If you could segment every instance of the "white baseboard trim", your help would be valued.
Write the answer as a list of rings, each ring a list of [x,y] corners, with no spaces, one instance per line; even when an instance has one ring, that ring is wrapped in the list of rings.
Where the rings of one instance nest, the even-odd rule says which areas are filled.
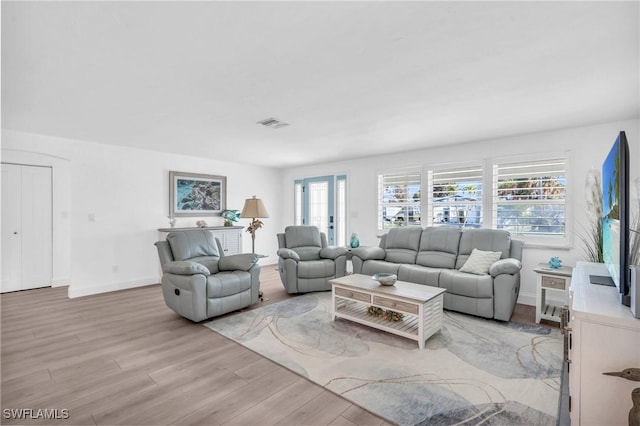
[[[56,278],[52,279],[51,283],[51,287],[58,287],[69,286],[71,281],[70,277],[63,277],[61,278]]]
[[[122,290],[152,285],[160,283],[160,277],[151,277],[123,282],[114,282],[91,286],[78,287],[73,285],[73,284],[69,286],[68,293],[68,298],[74,298]]]
[[[519,304],[535,306],[536,304],[536,295],[534,294],[526,294],[521,292],[518,297],[517,302]]]

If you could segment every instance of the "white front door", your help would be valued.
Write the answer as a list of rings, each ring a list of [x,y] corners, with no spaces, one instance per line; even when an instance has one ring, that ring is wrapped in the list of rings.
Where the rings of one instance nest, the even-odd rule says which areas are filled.
[[[11,164],[1,164],[2,212],[1,230],[2,238],[2,268],[0,286],[1,292],[5,292],[50,286],[52,279],[52,169],[48,167],[31,166]]]

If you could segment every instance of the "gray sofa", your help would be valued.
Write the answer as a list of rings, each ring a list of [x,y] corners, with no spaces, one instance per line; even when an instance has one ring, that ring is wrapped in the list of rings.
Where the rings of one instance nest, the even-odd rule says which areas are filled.
[[[343,247],[328,247],[326,235],[320,232],[316,226],[287,226],[284,233],[277,233],[279,249],[277,253],[279,257],[278,268],[282,283],[288,293],[300,293],[331,290],[330,279],[344,276],[346,272],[347,249]]]
[[[394,228],[382,237],[378,247],[362,247],[352,250],[353,272],[369,275],[381,272],[397,273],[398,280],[444,288],[448,291],[444,295],[444,308],[483,317],[507,321],[511,318],[520,289],[520,276],[523,242],[511,239],[507,231],[488,229],[469,229],[461,230],[457,228],[408,226],[401,228]],[[499,253],[499,259],[489,267],[487,273],[482,275],[460,271],[474,249]]]
[[[177,313],[184,317],[196,322],[241,309],[259,301],[259,281],[260,267],[255,254],[241,254],[225,256],[220,242],[207,230],[171,231],[164,241],[155,242],[159,255],[163,273],[161,282],[163,294],[166,304]]]

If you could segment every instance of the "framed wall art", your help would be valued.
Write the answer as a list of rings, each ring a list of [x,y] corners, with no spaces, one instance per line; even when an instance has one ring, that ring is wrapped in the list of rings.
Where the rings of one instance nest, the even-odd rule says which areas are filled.
[[[170,214],[176,217],[218,216],[226,207],[226,177],[222,176],[170,171]]]

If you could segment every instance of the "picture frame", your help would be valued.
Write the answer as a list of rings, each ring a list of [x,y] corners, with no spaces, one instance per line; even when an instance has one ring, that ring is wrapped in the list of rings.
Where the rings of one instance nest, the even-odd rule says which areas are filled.
[[[170,215],[177,217],[187,217],[218,216],[226,207],[226,176],[171,171],[169,172],[170,188]]]

